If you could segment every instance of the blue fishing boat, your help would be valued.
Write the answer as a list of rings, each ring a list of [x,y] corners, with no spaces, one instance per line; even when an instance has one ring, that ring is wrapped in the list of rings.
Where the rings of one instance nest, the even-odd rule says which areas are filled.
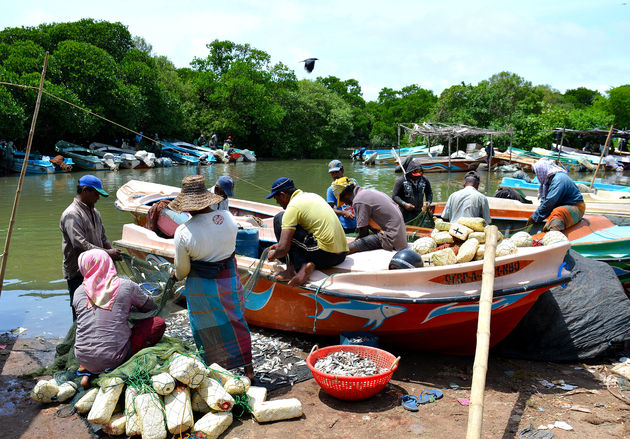
[[[207,154],[207,159],[205,160],[209,163],[216,163],[217,161],[214,155],[214,150],[207,146],[203,146],[191,144],[187,142],[181,141],[174,141],[169,143],[179,148],[183,148],[183,149],[196,151]]]
[[[194,166],[207,163],[208,158],[208,154],[200,151],[180,147],[165,141],[161,141],[162,146],[162,150],[161,152],[163,156],[171,158],[175,162],[186,165],[190,165]]]
[[[73,161],[71,158],[64,158],[64,162],[65,166],[63,168],[55,166],[51,161],[51,157],[37,154],[29,154],[29,157],[27,165],[26,174],[46,174],[58,172],[68,172],[72,169]],[[13,151],[13,160],[9,167],[13,172],[21,172],[25,156],[25,153],[20,151]]]
[[[93,171],[118,169],[119,163],[116,163],[114,159],[111,163],[106,163],[99,157],[95,155],[88,149],[62,140],[57,142],[54,149],[64,156],[71,157],[76,166],[82,169]]]
[[[510,188],[520,193],[523,197],[532,196],[537,196],[539,185],[535,178],[530,184],[523,180],[509,177],[504,177],[501,182],[500,186],[506,188]],[[595,180],[594,187],[599,190],[630,192],[630,186],[626,186],[602,183]],[[576,183],[580,183],[590,187],[590,182],[576,181]]]

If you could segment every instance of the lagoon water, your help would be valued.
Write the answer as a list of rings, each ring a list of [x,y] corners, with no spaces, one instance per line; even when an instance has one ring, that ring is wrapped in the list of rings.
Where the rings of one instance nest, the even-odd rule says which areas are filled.
[[[0,301],[0,333],[19,327],[27,328],[26,335],[54,337],[63,336],[72,322],[66,283],[62,276],[61,234],[59,230],[59,217],[73,199],[79,178],[88,171],[39,176],[31,175],[25,177],[24,184],[8,257],[6,276]],[[264,200],[271,184],[279,176],[291,176],[299,188],[324,195],[331,181],[327,168],[328,160],[286,160],[226,165],[213,165],[201,168],[209,187],[220,175],[232,175],[236,182],[235,197],[274,204],[274,200]],[[195,172],[195,167],[179,167],[136,170],[124,170],[116,172],[102,171],[97,173],[110,197],[101,197],[96,206],[100,211],[110,242],[120,238],[123,224],[133,222],[132,215],[115,209],[116,189],[131,179],[145,180],[168,185],[179,186],[183,177]],[[356,178],[360,185],[390,193],[396,176],[391,168],[367,167],[344,159],[345,175]],[[3,248],[18,180],[17,173],[0,178],[0,240]],[[461,188],[463,173],[426,174],[432,185],[435,201],[446,201],[449,194]],[[500,173],[480,172],[482,193],[492,195],[503,177]],[[607,183],[628,184],[626,177],[609,173],[603,178]],[[574,174],[575,179],[590,180],[590,174]]]

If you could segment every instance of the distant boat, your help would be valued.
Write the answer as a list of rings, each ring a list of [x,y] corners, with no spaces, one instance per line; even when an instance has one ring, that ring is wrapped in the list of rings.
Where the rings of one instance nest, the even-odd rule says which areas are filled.
[[[509,177],[503,177],[500,186],[506,188],[511,188],[521,193],[524,197],[529,196],[537,196],[538,192],[539,184],[536,179],[530,183],[520,179]],[[597,181],[595,181],[593,185],[597,190],[602,190],[614,192],[623,192],[630,193],[630,186],[626,186],[602,183]],[[590,182],[576,181],[574,182],[590,186]]]
[[[64,158],[64,162],[66,166],[65,169],[55,166],[51,161],[51,157],[45,155],[33,154],[29,154],[29,158],[26,171],[26,174],[46,174],[58,172],[68,172],[72,170],[72,165],[74,164],[71,158]],[[25,153],[20,151],[13,151],[13,161],[9,166],[10,169],[15,172],[21,172],[25,156]]]
[[[443,172],[463,172],[476,170],[485,159],[448,159],[448,157],[432,157],[423,158],[425,157],[416,159],[416,161],[422,165],[424,173]]]
[[[202,152],[196,149],[182,147],[166,141],[161,141],[162,145],[162,155],[170,158],[175,162],[182,164],[195,166],[198,164],[207,164],[209,159],[208,153]]]
[[[412,147],[402,148],[401,147],[400,152],[395,148],[396,154],[392,154],[392,149],[388,150],[368,150],[363,153],[366,158],[363,163],[366,165],[387,166],[394,166],[398,165],[397,155],[401,161],[409,157],[413,157],[415,158],[436,156],[442,153],[443,149],[443,145],[439,145],[428,148],[425,145]]]
[[[56,143],[55,148],[58,152],[65,156],[72,158],[76,166],[79,168],[92,171],[107,170],[117,170],[120,163],[120,160],[111,159],[109,163],[105,163],[102,158],[94,154],[91,150],[72,143],[61,140]]]
[[[145,164],[135,157],[135,151],[127,149],[123,149],[113,146],[101,143],[94,142],[90,144],[90,149],[93,153],[95,155],[104,159],[106,154],[110,154],[120,159],[120,168],[125,169],[134,169],[140,167],[147,167]]]

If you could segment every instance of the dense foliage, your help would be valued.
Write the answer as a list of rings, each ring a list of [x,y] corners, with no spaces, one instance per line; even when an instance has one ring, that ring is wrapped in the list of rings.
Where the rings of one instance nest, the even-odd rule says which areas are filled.
[[[176,138],[189,141],[203,134],[208,138],[215,132],[221,141],[231,135],[236,146],[255,150],[261,156],[286,157],[333,157],[340,147],[387,147],[397,143],[397,124],[428,121],[460,123],[489,128],[514,130],[514,145],[526,148],[549,145],[555,138],[550,128],[563,127],[575,129],[607,128],[614,123],[617,128],[630,128],[630,84],[610,89],[606,96],[583,87],[561,93],[546,85],[536,85],[513,73],[501,72],[475,85],[463,83],[445,89],[439,96],[414,84],[395,90],[383,87],[376,101],[365,102],[359,81],[331,76],[299,81],[292,70],[282,63],[272,64],[270,55],[247,44],[215,40],[207,45],[208,56],[192,60],[189,68],[176,69],[166,57],[153,55],[151,45],[140,37],[131,35],[124,24],[85,19],[77,22],[40,25],[36,27],[8,28],[0,32],[0,81],[37,87],[46,50],[51,53],[44,90],[73,104],[152,137],[156,132],[162,138]],[[58,100],[44,95],[34,142],[42,152],[51,152],[55,141],[62,139],[83,144],[94,140],[112,144],[114,139],[131,138],[131,133]],[[13,139],[18,146],[25,144],[37,93],[35,89],[0,85],[0,138]],[[575,137],[566,142],[580,142]]]

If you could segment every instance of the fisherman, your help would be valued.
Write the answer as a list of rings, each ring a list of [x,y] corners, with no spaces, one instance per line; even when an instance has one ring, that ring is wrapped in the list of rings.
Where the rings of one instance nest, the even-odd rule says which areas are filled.
[[[326,200],[333,209],[336,215],[337,215],[345,233],[353,233],[356,229],[356,222],[353,207],[346,204],[342,204],[338,206],[338,202],[337,198],[334,194],[332,185],[327,189]],[[344,169],[341,161],[337,160],[333,160],[328,165],[328,171],[333,181],[334,181],[344,176]]]
[[[363,161],[364,159],[364,155],[366,151],[366,147],[361,147],[360,149],[354,152],[351,156],[352,159],[354,160],[358,160]]]
[[[384,193],[376,190],[359,187],[355,180],[343,177],[333,182],[334,193],[340,202],[353,206],[357,222],[358,234],[355,240],[349,244],[349,254],[377,249],[394,250],[398,251],[407,248],[406,229],[401,211],[391,198]],[[369,234],[371,223],[373,228],[381,229],[375,234]]]
[[[423,175],[423,169],[420,163],[416,160],[412,160],[405,169],[405,175],[397,178],[394,184],[392,195],[392,199],[399,207],[406,223],[416,218],[421,212],[424,205],[428,209],[433,199],[432,189],[429,181]]]
[[[197,140],[197,145],[202,146],[204,146],[206,144],[206,140],[204,135],[205,134],[201,133]]]
[[[313,193],[307,193],[295,188],[293,180],[286,177],[281,177],[274,181],[267,199],[273,198],[285,211],[277,214],[274,218],[274,230],[278,243],[269,247],[268,257],[270,261],[280,259],[287,264],[287,269],[275,276],[277,281],[288,281],[289,286],[299,286],[305,283],[314,270],[328,268],[339,264],[344,261],[348,251],[348,247],[343,229],[335,213],[321,196]]]
[[[485,150],[487,157],[487,161],[488,169],[492,168],[491,167],[492,158],[494,155],[494,149],[491,141],[487,141],[486,144]]]
[[[209,145],[211,148],[215,148],[218,143],[218,137],[216,133],[213,133],[211,137]]]
[[[229,137],[225,140],[223,147],[223,150],[226,151],[232,148],[233,142],[231,136],[227,136]]]
[[[62,235],[62,249],[64,257],[63,264],[63,275],[67,281],[71,304],[72,304],[75,291],[83,282],[83,276],[79,270],[78,261],[79,256],[82,252],[96,248],[104,249],[112,259],[117,260],[121,259],[121,251],[112,247],[106,235],[100,214],[94,207],[101,195],[105,197],[109,195],[103,188],[100,180],[92,175],[85,175],[78,180],[77,195],[72,202],[61,215],[60,222],[60,228]],[[73,320],[77,319],[73,308]]]
[[[543,157],[533,165],[534,171],[539,182],[538,197],[540,204],[536,210],[527,221],[527,226],[547,219],[543,231],[549,231],[553,230],[562,231],[579,222],[585,213],[585,204],[581,193],[576,185],[564,169],[547,159]]]
[[[137,150],[141,149],[140,148],[140,145],[142,141],[143,137],[143,131],[140,131],[135,137],[135,145]]]
[[[228,198],[234,196],[235,183],[231,176],[220,176],[211,190],[214,194],[220,195],[223,199],[221,202],[215,205],[211,206],[211,210],[229,210],[229,203]]]
[[[450,195],[448,199],[441,218],[446,221],[456,222],[461,217],[479,217],[484,218],[487,224],[491,224],[491,219],[487,197],[479,192],[478,189],[480,182],[479,176],[476,172],[472,171],[466,174],[463,184],[463,189],[457,191]]]
[[[174,262],[176,279],[186,279],[184,294],[186,297],[191,327],[198,350],[203,353],[206,364],[216,363],[229,370],[243,366],[247,377],[253,380],[253,373],[250,331],[244,316],[245,308],[243,290],[234,255],[238,225],[231,213],[225,210],[212,210],[211,207],[221,202],[223,198],[207,190],[202,175],[191,175],[183,178],[181,193],[168,205],[171,210],[190,213],[193,217],[177,228],[174,238],[175,254]]]
[[[129,325],[129,317],[132,306],[140,312],[152,311],[156,306],[151,296],[143,292],[139,286],[131,280],[118,278],[114,263],[107,252],[101,249],[91,249],[79,255],[78,266],[83,279],[82,283],[76,290],[71,304],[77,317],[75,355],[80,364],[78,373],[83,376],[81,381],[82,387],[88,387],[91,375],[102,373],[106,370],[115,368],[126,361],[134,354],[146,347],[154,346],[162,337],[166,328],[164,320],[159,317],[151,317],[138,321],[131,329]]]

